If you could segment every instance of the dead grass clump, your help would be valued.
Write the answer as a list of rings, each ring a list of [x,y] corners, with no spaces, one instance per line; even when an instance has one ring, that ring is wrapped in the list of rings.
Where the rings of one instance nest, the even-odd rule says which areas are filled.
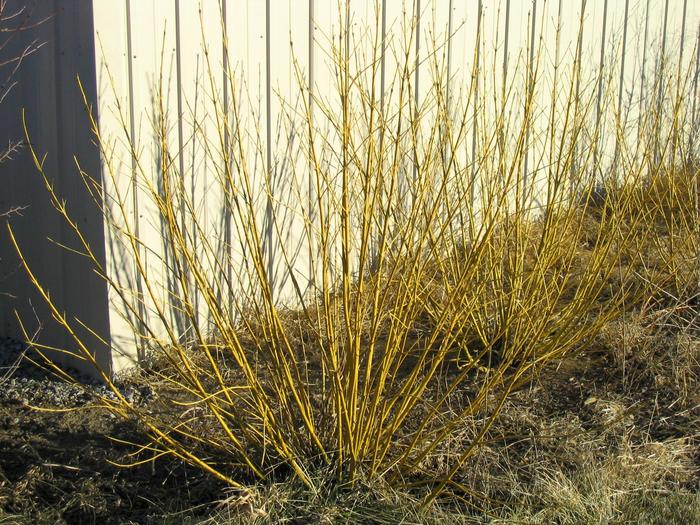
[[[664,443],[649,443],[635,447],[627,447],[620,456],[590,463],[584,468],[572,475],[568,475],[561,471],[542,471],[534,484],[534,498],[539,499],[540,511],[518,516],[536,523],[638,523],[635,519],[649,511],[643,512],[635,508],[639,501],[646,501],[658,515],[650,514],[646,516],[649,523],[659,523],[661,518],[666,523],[683,523],[683,516],[700,516],[697,497],[690,492],[677,492],[672,489],[681,486],[696,474],[697,468],[692,465],[692,449],[685,441],[672,441]],[[666,507],[665,499],[684,498],[688,500],[684,505]]]
[[[700,377],[700,332],[696,326],[699,318],[694,307],[687,304],[679,304],[678,306],[647,311],[642,313],[630,314],[606,326],[599,336],[598,340],[621,376],[626,391],[653,386],[655,390],[663,392],[666,399],[677,400],[683,407],[696,402],[696,392]]]

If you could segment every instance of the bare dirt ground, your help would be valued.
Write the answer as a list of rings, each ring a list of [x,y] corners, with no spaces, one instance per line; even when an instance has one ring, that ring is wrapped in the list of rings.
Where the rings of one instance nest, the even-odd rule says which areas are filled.
[[[131,424],[118,421],[110,414],[97,410],[85,410],[56,413],[37,412],[18,403],[4,402],[0,409],[0,508],[20,521],[20,516],[28,523],[161,523],[164,516],[171,516],[173,524],[177,522],[177,513],[185,509],[187,515],[196,516],[212,501],[212,496],[220,494],[222,487],[198,471],[176,462],[166,460],[130,469],[124,469],[111,465],[108,461],[121,461],[132,448],[115,442],[107,436],[138,442],[145,440]]]

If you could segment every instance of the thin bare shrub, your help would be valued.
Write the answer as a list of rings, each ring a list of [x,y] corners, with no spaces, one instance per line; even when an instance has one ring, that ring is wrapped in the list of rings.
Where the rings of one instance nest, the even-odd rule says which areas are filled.
[[[33,9],[28,5],[10,11],[6,0],[0,0],[0,105],[4,102],[10,92],[16,86],[16,76],[23,62],[44,44],[37,39],[31,40],[27,39],[25,44],[17,46],[15,42],[22,38],[24,33],[29,31],[46,20],[38,20],[32,16]],[[2,145],[0,149],[0,164],[11,159],[19,150],[22,146],[22,142],[18,139]],[[0,210],[0,217],[6,216],[19,210]]]
[[[648,284],[639,278],[650,210],[639,206],[636,191],[650,175],[665,173],[666,165],[643,161],[618,162],[614,187],[602,204],[594,197],[602,160],[583,142],[600,137],[593,92],[578,92],[581,60],[561,65],[556,82],[544,82],[540,69],[541,47],[534,63],[519,62],[514,86],[495,98],[486,87],[490,72],[478,70],[457,103],[447,99],[446,42],[433,39],[427,62],[433,88],[418,101],[413,90],[415,20],[404,19],[404,33],[388,49],[399,63],[383,95],[378,88],[382,52],[379,15],[363,37],[343,31],[326,49],[334,64],[336,82],[330,97],[309,91],[302,69],[295,64],[299,103],[284,105],[281,129],[295,131],[297,158],[290,148],[270,166],[260,128],[247,125],[240,79],[229,67],[227,107],[216,84],[219,64],[207,63],[208,81],[201,88],[213,104],[214,135],[204,133],[204,121],[192,127],[205,149],[215,184],[206,190],[221,195],[221,220],[214,229],[180,170],[162,76],[154,110],[153,131],[158,147],[157,171],[141,158],[121,107],[121,120],[136,179],[126,191],[119,183],[119,163],[94,119],[92,128],[105,160],[104,176],[111,191],[104,198],[104,214],[115,241],[133,264],[134,274],[128,287],[94,258],[88,244],[83,251],[122,302],[137,344],[160,364],[147,369],[156,397],[148,409],[130,402],[103,372],[117,399],[103,398],[103,404],[116,415],[137,418],[151,437],[134,462],[170,455],[195,465],[234,487],[287,470],[311,486],[317,471],[330,472],[338,482],[383,478],[395,483],[426,487],[426,504],[443,494],[470,494],[455,474],[480,444],[510,393],[530,380],[539,368],[582,346],[638,298]],[[136,186],[158,217],[164,249],[141,238],[129,207]],[[422,465],[474,415],[481,416],[472,440],[437,471],[426,471]],[[523,170],[534,143],[546,145],[536,179]],[[64,317],[40,282],[35,281],[59,322],[73,335],[73,321]],[[79,235],[81,229],[47,181],[57,209]],[[297,221],[304,233],[298,244],[287,242],[288,220]],[[274,167],[288,161],[283,195]],[[102,187],[81,170],[86,185],[97,195]],[[92,359],[89,349],[75,337],[84,359]],[[620,151],[634,149],[619,133]],[[165,271],[159,274],[149,266],[155,258]],[[38,169],[43,173],[41,154],[32,150]],[[301,264],[299,253],[310,253],[308,267]],[[288,284],[283,293],[278,285],[280,274]],[[550,114],[544,126],[535,117]]]

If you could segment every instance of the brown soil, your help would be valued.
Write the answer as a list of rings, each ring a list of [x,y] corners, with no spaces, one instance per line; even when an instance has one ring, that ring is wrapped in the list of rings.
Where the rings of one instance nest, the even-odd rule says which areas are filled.
[[[220,497],[222,487],[199,471],[172,460],[163,460],[130,469],[118,468],[108,462],[128,462],[126,455],[134,448],[113,441],[108,435],[127,441],[144,442],[144,438],[132,424],[118,421],[104,410],[90,409],[57,413],[38,412],[20,404],[4,402],[0,410],[0,519],[5,514],[21,523],[164,523],[164,516],[171,516],[171,523],[181,523],[206,511],[213,498]]]

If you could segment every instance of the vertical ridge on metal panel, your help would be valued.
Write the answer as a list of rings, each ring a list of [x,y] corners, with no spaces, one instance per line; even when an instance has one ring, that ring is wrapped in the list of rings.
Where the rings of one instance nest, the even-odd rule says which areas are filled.
[[[478,109],[479,87],[478,78],[480,67],[481,41],[482,20],[483,8],[483,0],[479,0],[477,18],[475,52],[475,62],[472,68],[472,80],[474,87],[473,116],[472,129],[472,144],[471,167],[470,198],[470,206],[474,206],[476,197],[475,190],[477,164],[476,161],[477,135],[478,131],[477,120]]]
[[[649,18],[650,0],[647,0],[644,21],[644,33],[641,66],[640,92],[639,103],[640,107],[645,107],[645,98],[646,68],[648,41]],[[641,136],[642,128],[642,120],[641,117],[638,121],[638,141]]]
[[[133,58],[131,16],[131,0],[126,0],[127,59],[128,88],[129,104],[129,126],[130,140],[135,143],[134,81],[133,74]],[[138,261],[134,261],[134,273],[137,290],[138,331],[136,343],[137,347],[137,360],[142,361],[145,356],[145,348],[144,343],[146,315],[144,300],[142,276],[138,266]],[[135,239],[140,239],[139,212],[139,193],[137,181],[137,165],[135,155],[131,154],[131,180],[133,224]]]
[[[267,176],[266,189],[267,194],[265,219],[266,223],[265,240],[267,247],[267,277],[271,292],[274,290],[274,253],[272,240],[273,230],[272,187],[273,172],[272,163],[271,97],[271,63],[270,42],[271,38],[270,25],[271,11],[270,0],[266,0],[265,24],[266,44],[265,52],[266,94],[266,175]]]
[[[605,62],[605,49],[607,26],[608,4],[608,0],[605,0],[603,11],[603,24],[601,32],[601,42],[599,66],[596,111],[596,129],[599,129],[601,119],[602,107],[603,82]],[[592,176],[596,176],[599,169],[600,141],[601,137],[597,134],[595,141],[593,152],[593,166],[594,172]]]
[[[418,118],[418,114],[420,110],[419,105],[419,98],[420,60],[420,50],[421,12],[421,0],[415,0],[415,7],[416,11],[415,16],[415,22],[416,26],[415,33],[415,61],[414,84],[414,118]],[[418,176],[418,154],[416,146],[414,145],[413,179],[413,187],[416,187]],[[412,190],[412,196],[415,200],[415,196]]]
[[[617,104],[617,109],[618,115],[622,115],[622,97],[624,86],[624,79],[628,26],[629,0],[625,0],[625,5],[623,23],[623,33],[621,49],[620,71],[619,80]],[[619,138],[617,132],[616,134],[615,147],[613,161],[612,177],[616,180],[617,178],[617,172],[616,168],[619,155]],[[626,117],[622,123],[623,128],[626,127]]]
[[[657,99],[655,120],[660,118],[663,107],[662,101],[664,97],[664,77],[666,66],[666,55],[667,35],[669,0],[665,1],[662,35],[662,41],[660,55],[658,59],[659,66],[656,99]],[[654,165],[658,164],[659,160],[659,150],[658,135],[654,141]]]
[[[618,89],[618,112],[620,112],[622,108],[622,98],[624,83],[625,62],[626,56],[626,51],[628,28],[628,22],[629,0],[625,0],[625,6],[623,24],[623,32],[621,54],[620,77]]]
[[[176,70],[177,124],[178,148],[178,160],[179,174],[181,189],[184,193],[185,183],[183,124],[182,120],[183,116],[182,103],[182,72],[181,49],[180,34],[181,30],[180,25],[180,0],[175,0],[175,48]],[[186,215],[185,213],[186,207],[184,203],[180,203],[181,209],[180,219],[183,238],[187,239]],[[183,268],[183,281],[188,283],[188,271],[186,267]],[[183,327],[186,333],[189,327]],[[185,334],[179,334],[182,338]]]
[[[224,148],[223,157],[227,164],[224,168],[224,173],[228,175],[232,167],[229,156],[230,150],[229,111],[229,49],[227,21],[227,0],[220,0],[221,20],[222,29],[221,33],[222,41],[222,91],[224,119]],[[233,281],[232,254],[232,233],[231,229],[232,215],[231,200],[232,196],[231,177],[226,175],[223,212],[224,240],[223,248],[225,255],[224,259],[226,266],[227,284],[227,303],[229,312],[232,312],[233,304],[233,294],[232,285]]]
[[[687,0],[684,0],[682,14],[681,31],[679,47],[679,76],[681,68],[683,56],[685,35],[686,27],[687,5]]]
[[[312,166],[311,154],[309,154],[309,159],[307,180],[308,202],[308,218],[310,222],[308,243],[309,253],[308,272],[308,288],[314,291],[315,283],[316,262],[315,245],[313,237],[313,227],[315,223],[315,214],[313,172],[314,167]],[[313,137],[313,116],[314,64],[314,0],[308,0],[308,107],[308,115],[310,127],[309,135],[310,147],[312,147]]]
[[[445,90],[445,110],[447,115],[451,117],[452,114],[451,109],[451,83],[452,69],[453,35],[453,0],[449,0],[448,8],[447,49],[446,79]],[[442,150],[443,162],[445,165],[449,164],[448,155],[448,142],[441,136],[441,140],[443,143]],[[450,150],[449,155],[453,154]]]
[[[585,15],[587,0],[581,0],[580,14],[575,63],[575,71],[576,79],[574,103],[575,103],[575,115],[578,111],[578,106],[580,99],[581,67],[583,40],[583,22]],[[573,187],[573,182],[577,176],[577,172],[579,167],[577,163],[579,148],[578,136],[575,140],[573,160],[571,164],[570,181]]]
[[[528,75],[527,88],[528,96],[526,96],[526,104],[528,104],[534,88],[534,54],[536,26],[537,8],[537,0],[533,0],[533,7],[530,17],[530,35],[528,65]],[[530,153],[529,149],[530,131],[530,123],[526,121],[525,137],[524,165],[523,172],[521,202],[518,204],[526,205],[527,186],[529,175],[529,161]],[[555,57],[555,74],[558,60]],[[526,113],[523,118],[528,118]],[[556,51],[558,54],[558,47]]]

